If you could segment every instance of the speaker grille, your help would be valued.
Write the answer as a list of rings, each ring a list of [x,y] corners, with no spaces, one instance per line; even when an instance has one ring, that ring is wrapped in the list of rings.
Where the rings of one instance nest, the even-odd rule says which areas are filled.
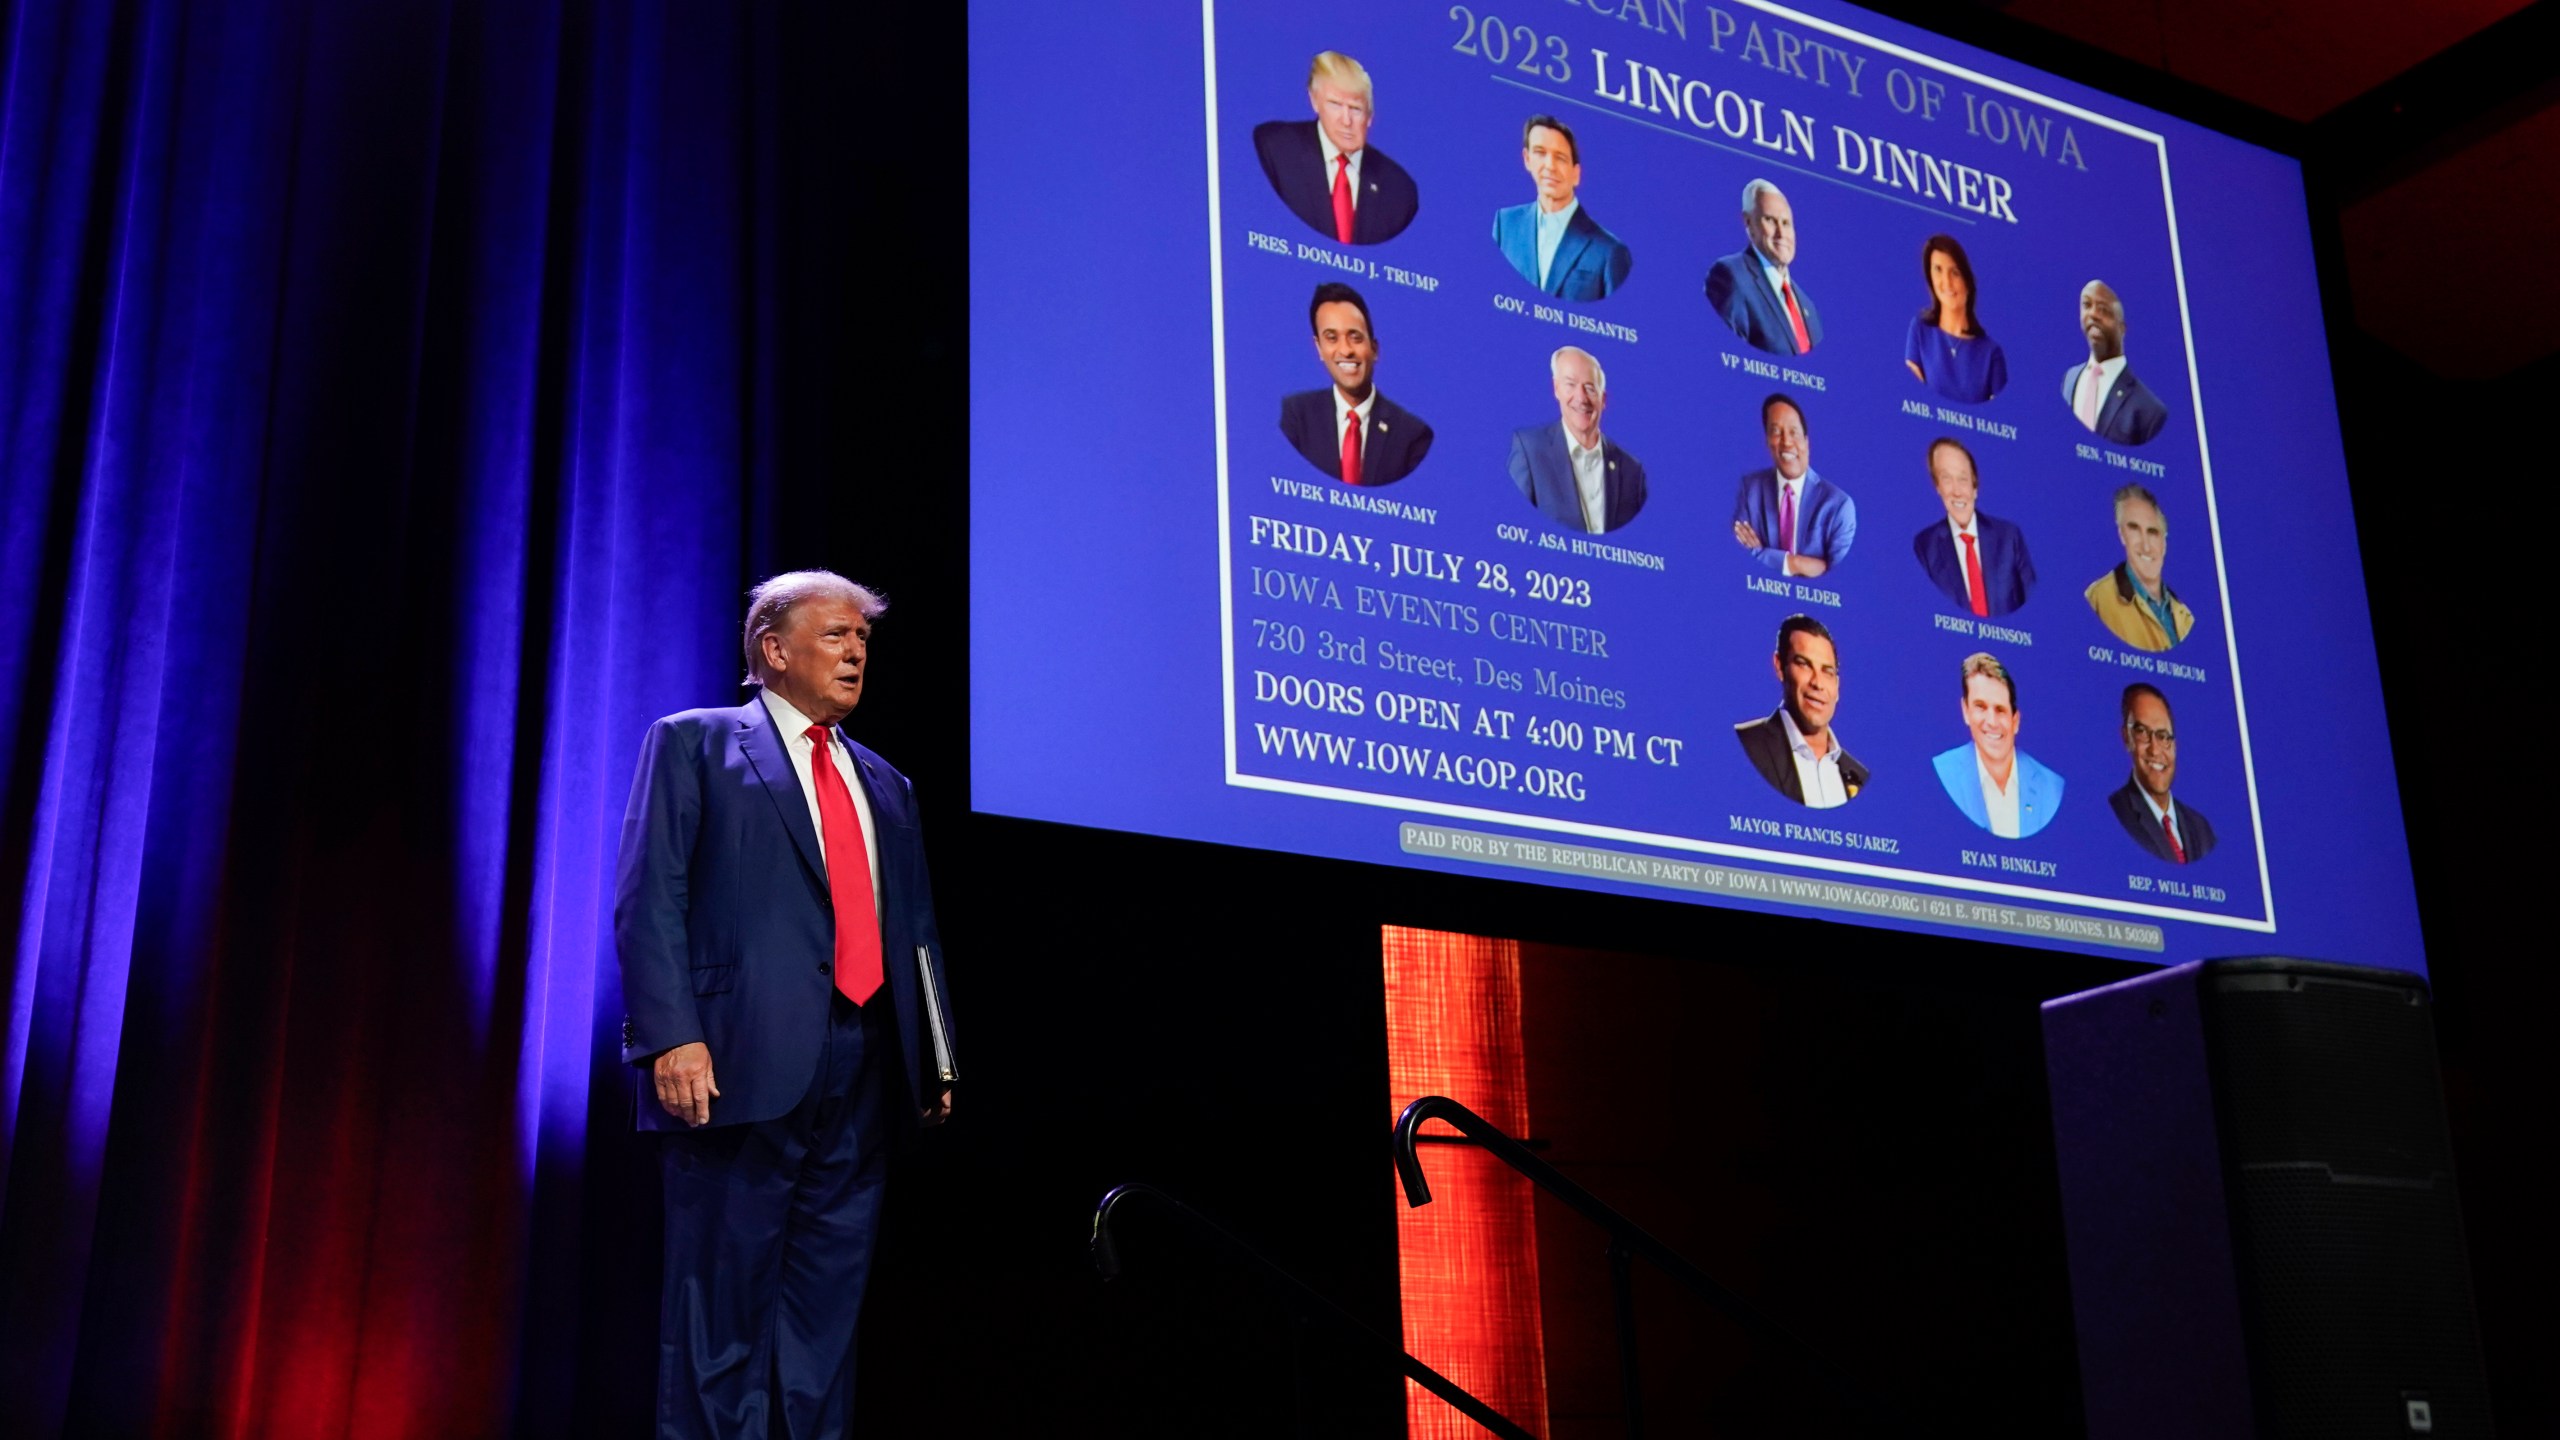
[[[2236,1260],[2252,1337],[2251,1358],[2264,1434],[2288,1437],[2479,1436],[2491,1431],[2428,1005],[2418,982],[2336,978],[2313,966],[2276,972],[2260,962],[2231,975],[2207,966],[2206,1030],[2218,1075],[2218,1120],[2232,1184]],[[2412,1431],[2408,1400],[2423,1400],[2431,1429]]]

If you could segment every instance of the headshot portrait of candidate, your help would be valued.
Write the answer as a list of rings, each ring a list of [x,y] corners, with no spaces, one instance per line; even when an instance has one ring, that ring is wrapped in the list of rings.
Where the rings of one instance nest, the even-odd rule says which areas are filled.
[[[1742,192],[1741,217],[1749,244],[1742,250],[1715,261],[1705,279],[1706,301],[1737,335],[1758,349],[1779,354],[1807,354],[1824,335],[1818,311],[1793,278],[1792,265],[1798,251],[1794,213],[1785,195],[1770,181],[1754,178]]]
[[[2087,587],[2083,595],[2103,625],[2123,643],[2142,651],[2164,651],[2183,641],[2193,629],[2194,614],[2165,582],[2166,521],[2154,495],[2140,484],[2128,484],[2114,492],[2114,519],[2126,559]]]
[[[1931,301],[1912,318],[1907,336],[1905,362],[1913,376],[1939,396],[1965,403],[1982,403],[1998,393],[2007,383],[2005,354],[1979,323],[1977,282],[1966,251],[1953,236],[1932,234],[1924,244],[1921,264]]]
[[[1856,797],[1869,778],[1869,770],[1846,751],[1832,724],[1840,697],[1840,677],[1835,642],[1826,627],[1814,618],[1797,613],[1781,623],[1772,663],[1781,688],[1781,705],[1769,715],[1735,725],[1737,739],[1759,776],[1788,799],[1812,808],[1835,808]]]
[[[1373,82],[1361,63],[1337,51],[1316,54],[1310,66],[1307,93],[1315,118],[1307,121],[1270,121],[1257,126],[1252,135],[1263,173],[1280,199],[1302,221],[1328,239],[1347,246],[1380,243],[1401,234],[1418,213],[1418,188],[1409,173],[1367,140],[1376,112]]]
[[[2036,577],[2026,538],[2018,525],[1977,510],[1979,479],[1975,460],[1967,448],[1954,438],[1941,437],[1929,444],[1927,462],[1933,486],[1946,514],[1943,522],[1933,522],[1915,536],[1912,550],[1929,579],[1955,604],[1979,618],[2005,615],[2025,605]]]
[[[951,1113],[950,999],[912,785],[842,729],[869,681],[868,644],[884,600],[832,571],[800,571],[770,577],[751,592],[742,639],[754,696],[742,705],[687,710],[655,721],[645,738],[621,834],[613,927],[625,1010],[620,1057],[642,1076],[637,1128],[655,1132],[663,1196],[663,1287],[659,1330],[658,1435],[847,1434],[854,1381],[854,1339],[876,1241],[890,1151],[900,1138]]]
[[[2055,817],[2064,792],[2064,779],[2015,747],[2021,719],[2015,680],[1991,654],[1975,653],[1962,662],[1963,716],[1971,740],[1934,757],[1933,766],[1947,795],[1972,823],[2004,839],[2033,837]]]
[[[1629,247],[1593,219],[1577,198],[1582,172],[1578,138],[1570,128],[1549,114],[1531,116],[1523,126],[1523,162],[1536,190],[1532,202],[1497,210],[1492,237],[1505,258],[1526,281],[1548,295],[1576,302],[1606,298],[1625,282],[1633,265]]]
[[[1774,465],[1742,476],[1733,517],[1733,536],[1761,566],[1781,574],[1804,577],[1819,576],[1848,557],[1856,532],[1856,506],[1846,492],[1821,478],[1811,467],[1809,425],[1801,404],[1781,392],[1765,397],[1760,412],[1764,440]]]
[[[1561,418],[1554,422],[1513,431],[1508,462],[1509,474],[1522,495],[1548,519],[1566,527],[1596,534],[1618,529],[1633,520],[1646,502],[1647,490],[1644,466],[1601,432],[1601,418],[1607,403],[1607,375],[1597,358],[1577,347],[1565,346],[1550,355],[1550,374]]]
[[[1434,437],[1429,426],[1379,393],[1374,379],[1379,345],[1364,299],[1350,285],[1328,281],[1315,287],[1309,308],[1314,347],[1331,383],[1322,389],[1288,394],[1281,403],[1280,430],[1300,455],[1326,475],[1353,485],[1378,486],[1401,480],[1425,459]]]
[[[2088,359],[2065,370],[2062,396],[2084,428],[2111,443],[2141,446],[2156,436],[2167,422],[2167,406],[2131,372],[2124,353],[2125,313],[2121,298],[2101,280],[2091,280],[2081,290],[2079,310],[2081,329],[2090,349]]]
[[[2172,798],[2177,761],[2176,740],[2170,706],[2163,692],[2146,683],[2135,683],[2124,688],[2120,710],[2120,737],[2131,759],[2131,779],[2109,797],[2110,808],[2133,839],[2158,860],[2181,865],[2203,858],[2216,845],[2213,827],[2199,811]]]

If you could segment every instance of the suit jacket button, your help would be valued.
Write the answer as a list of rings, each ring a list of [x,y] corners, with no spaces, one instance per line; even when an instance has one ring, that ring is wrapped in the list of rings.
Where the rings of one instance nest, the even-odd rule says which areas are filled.
[[[819,974],[826,975],[832,973],[832,965],[828,962],[820,962],[816,968]]]

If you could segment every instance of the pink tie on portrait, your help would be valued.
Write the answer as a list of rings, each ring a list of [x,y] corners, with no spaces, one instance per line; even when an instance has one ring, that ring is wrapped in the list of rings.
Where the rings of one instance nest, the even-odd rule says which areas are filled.
[[[1793,486],[1781,479],[1781,504],[1776,547],[1789,554],[1795,553],[1796,512]]]
[[[2075,404],[2075,413],[2085,428],[2094,432],[2098,426],[2101,398],[2098,363],[2093,360],[2084,365],[2078,394]]]

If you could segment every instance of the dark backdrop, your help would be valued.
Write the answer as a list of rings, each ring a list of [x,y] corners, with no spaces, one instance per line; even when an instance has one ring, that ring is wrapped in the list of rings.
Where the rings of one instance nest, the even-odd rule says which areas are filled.
[[[1378,1327],[1396,1323],[1377,926],[1411,923],[1742,968],[1718,993],[1726,1029],[1780,1037],[1721,1123],[1767,1137],[1751,1159],[1770,1256],[1802,1250],[1804,1218],[1871,1210],[1891,1221],[1816,1265],[1755,1273],[1751,1298],[1838,1339],[1850,1367],[1922,1396],[2001,1375],[2010,1412],[2067,1433],[2076,1416],[2034,1001],[2127,972],[2110,961],[1064,830],[966,814],[964,43],[960,7],[310,0],[18,2],[0,5],[0,866],[17,888],[0,912],[0,1429],[12,1435],[464,1436],[641,1433],[649,1392],[655,1281],[654,1166],[630,1135],[609,934],[611,846],[645,720],[736,695],[739,597],[762,573],[824,563],[891,594],[860,732],[918,780],[970,1042],[959,1122],[905,1164],[865,1340],[865,1430],[886,1435],[1396,1433],[1397,1387],[1265,1311],[1160,1227],[1133,1232],[1130,1283],[1106,1292],[1085,1259],[1092,1201],[1114,1181],[1149,1178],[1215,1213]],[[2409,496],[2453,475],[2496,491],[2526,459],[2521,420],[2555,375],[2457,391],[2341,337],[2349,443],[2442,1021],[2493,1369],[2511,1427],[2531,1428],[2526,1209],[2510,1179],[2542,981],[2507,953],[2523,859],[2432,760],[2463,740],[2530,762],[2493,703],[2517,673],[2500,619],[2521,567],[2408,564]],[[1950,1293],[1933,1266],[1846,1265],[1894,1239],[1939,1232],[1980,1250],[1979,1284]],[[1059,596],[1055,643],[1111,623],[1109,595]],[[1781,1363],[1734,1345],[1722,1385],[1792,1384]],[[1925,1109],[1950,1143],[1922,1154],[1879,1122]],[[1784,1417],[1738,1392],[1717,1413],[1773,1427]],[[1095,337],[1098,373],[1144,374]],[[1979,1186],[2020,1224],[1984,1226]],[[1869,1166],[1838,1147],[1894,1140]]]

